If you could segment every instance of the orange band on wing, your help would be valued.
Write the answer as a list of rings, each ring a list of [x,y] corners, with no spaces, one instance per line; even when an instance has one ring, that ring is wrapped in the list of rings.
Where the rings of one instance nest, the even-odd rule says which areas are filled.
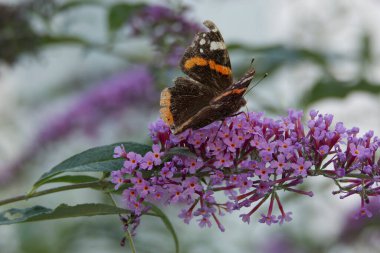
[[[170,126],[173,125],[174,121],[173,116],[171,112],[169,107],[164,107],[160,109],[160,115],[163,121]]]
[[[195,57],[191,58],[187,60],[186,61],[184,65],[185,69],[190,69],[194,67],[195,66],[206,66],[207,64],[207,60],[203,58],[199,57]]]
[[[246,88],[242,88],[240,89],[234,89],[223,93],[217,97],[214,98],[213,101],[216,101],[225,97],[231,94],[240,94],[245,92],[246,90]]]
[[[171,103],[171,94],[168,88],[165,88],[161,93],[160,102],[160,106],[163,107],[169,107]]]
[[[171,94],[169,89],[167,88],[166,88],[161,92],[160,105],[161,107],[160,112],[162,120],[164,120],[164,122],[170,126],[173,125],[174,121],[173,116],[170,110],[171,100]]]
[[[211,69],[216,71],[222,74],[223,75],[230,75],[231,73],[231,69],[228,67],[218,64],[214,63],[216,62],[212,60],[209,60],[209,65]]]
[[[214,70],[219,73],[223,75],[230,75],[231,73],[231,69],[228,67],[218,64],[214,61],[213,60],[209,60],[207,61],[206,59],[199,57],[194,57],[185,61],[184,66],[185,69],[189,70],[194,67],[197,66],[206,66],[208,65],[210,69]]]

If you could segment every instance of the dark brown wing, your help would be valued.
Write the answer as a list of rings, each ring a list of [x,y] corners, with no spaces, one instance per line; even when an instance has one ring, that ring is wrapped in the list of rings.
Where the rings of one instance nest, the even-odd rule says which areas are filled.
[[[218,93],[223,92],[226,88],[232,84],[232,74],[229,56],[222,36],[218,29],[212,21],[205,21],[204,24],[209,30],[208,32],[201,32],[196,34],[191,45],[186,50],[180,64],[182,71],[191,78],[204,85],[210,86],[213,89]]]
[[[203,108],[209,105],[210,101],[215,95],[214,91],[209,87],[189,78],[185,77],[178,77],[174,82],[174,87],[167,88],[162,91],[161,94],[160,106],[162,107],[160,111],[162,119],[173,129],[182,124]]]
[[[254,76],[255,70],[251,68],[246,73],[241,79],[227,89],[222,93],[216,96],[210,101],[207,100],[207,94],[204,100],[199,100],[196,97],[195,100],[192,104],[188,104],[189,101],[184,101],[184,104],[180,107],[186,107],[186,105],[195,106],[193,110],[188,111],[190,116],[187,120],[187,116],[181,120],[181,124],[175,124],[173,128],[174,128],[174,134],[180,133],[190,128],[193,129],[198,129],[207,125],[215,121],[221,120],[234,114],[239,111],[240,108],[247,103],[243,97],[248,88],[250,83]],[[201,103],[208,101],[206,105]],[[192,111],[196,111],[194,115]],[[181,110],[176,113],[181,113]],[[198,108],[198,102],[200,105]],[[197,111],[199,107],[202,107]]]
[[[230,93],[221,98],[221,103],[212,103],[209,105],[204,107],[199,111],[187,120],[180,125],[174,128],[174,134],[180,133],[188,129],[198,129],[208,125],[215,121],[222,120],[227,117],[232,115],[238,111],[241,106],[245,105],[245,100],[241,97],[242,93],[238,94]]]

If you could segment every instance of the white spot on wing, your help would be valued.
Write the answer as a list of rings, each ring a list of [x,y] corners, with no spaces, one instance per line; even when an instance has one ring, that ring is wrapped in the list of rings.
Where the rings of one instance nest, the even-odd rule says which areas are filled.
[[[210,45],[210,50],[221,50],[226,49],[226,47],[224,43],[225,42],[220,42],[212,41]]]
[[[199,43],[200,45],[204,45],[206,41],[204,40],[206,39],[201,39]]]
[[[205,51],[201,48],[200,47],[200,52],[203,53]]]
[[[206,37],[206,34],[205,33],[201,36]]]

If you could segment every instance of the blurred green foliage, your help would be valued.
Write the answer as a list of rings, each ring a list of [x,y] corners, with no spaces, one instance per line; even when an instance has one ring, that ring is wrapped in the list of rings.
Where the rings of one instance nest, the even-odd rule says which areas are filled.
[[[318,101],[329,98],[335,98],[339,99],[344,98],[354,92],[366,92],[374,94],[380,93],[380,83],[374,83],[368,80],[365,75],[367,68],[373,63],[375,54],[373,48],[370,35],[366,33],[361,38],[361,49],[354,55],[343,55],[323,52],[316,50],[298,47],[292,47],[281,45],[276,45],[260,47],[250,46],[238,43],[228,45],[230,52],[237,52],[247,54],[260,56],[260,65],[258,68],[260,74],[267,72],[274,76],[281,67],[288,66],[309,62],[321,70],[320,77],[316,79],[311,87],[303,96],[301,101],[299,101],[299,107],[306,108]],[[358,63],[357,76],[357,80],[341,81],[334,76],[329,65],[341,61],[350,61]]]
[[[25,11],[21,8],[0,4],[0,60],[1,60],[8,64],[13,64],[16,60],[19,55],[36,51],[40,45],[40,39],[34,30],[30,26],[29,22],[26,16],[24,15]]]
[[[143,4],[132,4],[122,3],[118,3],[114,5],[113,5],[109,8],[108,15],[108,27],[111,32],[114,32],[123,27],[127,23],[129,18],[135,13],[139,11],[144,7],[147,5]]]
[[[342,55],[323,52],[309,48],[282,45],[254,46],[238,43],[228,44],[229,51],[256,56],[260,56],[260,66],[258,66],[259,73],[267,72],[274,76],[281,67],[308,62],[322,70],[320,76],[299,102],[300,107],[308,107],[313,103],[328,98],[343,98],[354,92],[359,91],[373,93],[380,93],[380,84],[369,81],[364,75],[366,69],[374,60],[373,46],[370,34],[366,33],[361,38],[361,48],[356,55]],[[32,15],[36,15],[47,22],[58,14],[86,6],[96,6],[107,10],[107,16],[108,28],[111,33],[116,33],[125,26],[129,19],[147,5],[142,3],[135,3],[117,2],[111,5],[101,1],[80,0],[64,2],[60,4],[54,2],[48,3],[42,0],[17,6],[0,5],[0,30],[0,47],[8,50],[0,50],[0,61],[12,64],[20,57],[26,53],[36,53],[47,46],[60,45],[75,45],[92,50],[106,51],[112,53],[112,46],[108,44],[112,42],[113,38],[103,46],[81,37],[64,34],[51,34],[48,29],[44,32],[35,31],[28,20]],[[330,64],[343,60],[352,61],[359,63],[358,80],[341,81],[334,77],[331,71]],[[237,73],[244,71],[238,68]],[[45,8],[36,8],[39,6],[45,6]]]

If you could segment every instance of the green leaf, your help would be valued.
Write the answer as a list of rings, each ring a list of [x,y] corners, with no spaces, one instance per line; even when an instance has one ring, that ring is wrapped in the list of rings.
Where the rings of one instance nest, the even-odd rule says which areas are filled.
[[[163,212],[156,206],[150,203],[145,203],[145,204],[150,206],[151,207],[151,211],[157,215],[163,222],[166,227],[172,235],[175,245],[175,252],[178,253],[179,253],[179,243],[178,238],[174,229],[174,228],[171,223],[167,216],[166,216],[164,212]]]
[[[360,56],[363,63],[362,64],[366,62],[372,62],[373,59],[372,59],[375,54],[375,53],[372,52],[373,48],[373,42],[370,34],[365,33],[362,39],[361,51],[361,55]]]
[[[174,147],[164,153],[163,160],[166,161],[170,160],[173,156],[183,156],[193,158],[197,158],[196,154],[195,154],[188,149],[189,148],[183,147]]]
[[[131,4],[133,3],[118,3],[114,5],[109,9],[108,18],[108,25],[110,30],[113,31],[120,29],[123,25],[125,25],[128,20],[134,12],[138,11],[147,5],[139,3]]]
[[[32,191],[36,190],[39,187],[44,184],[53,177],[59,174],[69,172],[109,172],[120,169],[123,164],[123,159],[117,159],[113,158],[114,148],[120,145],[124,145],[126,152],[134,152],[143,155],[152,149],[148,145],[130,142],[126,142],[124,143],[117,143],[105,146],[98,147],[90,149],[78,154],[71,157],[56,166],[49,171],[42,175],[40,179],[35,183]]]
[[[322,79],[317,82],[310,91],[305,94],[302,102],[303,106],[307,106],[317,101],[328,98],[343,98],[350,94],[350,93],[359,91],[366,92],[374,94],[380,94],[380,85],[375,83],[370,83],[365,80],[359,80],[356,84],[338,81],[333,79]]]
[[[89,43],[83,39],[79,37],[73,36],[57,35],[53,36],[49,35],[45,35],[38,38],[40,39],[40,43],[45,46],[47,45],[62,44],[76,44],[82,46],[88,46]]]
[[[76,0],[74,1],[69,1],[64,3],[58,7],[57,12],[69,11],[69,10],[84,6],[104,6],[104,3],[100,2],[102,1],[92,0]]]
[[[328,55],[324,53],[299,47],[286,47],[282,45],[275,45],[260,47],[258,46],[254,47],[247,45],[239,43],[233,43],[228,45],[229,52],[238,51],[250,54],[255,57],[260,57],[260,65],[258,65],[259,71],[272,73],[276,70],[283,65],[291,63],[297,63],[301,61],[309,61],[314,63],[321,67],[323,70],[327,71],[328,63],[328,58],[338,57],[334,55]]]
[[[99,181],[99,178],[89,176],[85,175],[66,175],[64,176],[47,179],[44,183],[44,184],[51,183],[74,183],[72,184],[81,183],[85,183]]]
[[[0,225],[6,225],[18,223],[30,222],[35,221],[52,220],[57,219],[79,217],[84,216],[107,215],[114,214],[129,213],[129,211],[115,206],[97,203],[90,203],[88,204],[81,204],[73,206],[62,204],[53,210],[42,206],[36,206],[29,208],[23,209],[19,209],[13,208],[0,213]]]

